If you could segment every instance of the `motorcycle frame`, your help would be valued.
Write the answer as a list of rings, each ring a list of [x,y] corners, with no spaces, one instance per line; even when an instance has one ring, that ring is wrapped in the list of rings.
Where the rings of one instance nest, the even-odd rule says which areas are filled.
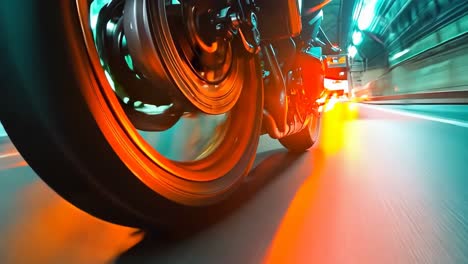
[[[264,69],[268,69],[269,75],[269,84],[267,88],[264,84],[264,105],[263,126],[264,132],[269,134],[271,138],[279,139],[299,132],[308,125],[308,119],[304,120],[288,120],[288,111],[292,111],[288,103],[288,82],[290,78],[289,71],[294,69],[285,67],[284,64],[289,65],[284,61],[279,61],[275,48],[275,44],[279,42],[286,43],[286,48],[288,55],[285,59],[293,62],[297,52],[302,52],[303,47],[297,47],[294,38],[299,36],[302,31],[301,17],[299,5],[299,1],[295,0],[255,0],[259,19],[258,24],[258,28],[261,38],[261,58]],[[317,58],[318,63],[322,64],[321,58]],[[312,25],[317,28],[317,32],[319,28],[319,25]],[[268,26],[275,25],[275,27]]]

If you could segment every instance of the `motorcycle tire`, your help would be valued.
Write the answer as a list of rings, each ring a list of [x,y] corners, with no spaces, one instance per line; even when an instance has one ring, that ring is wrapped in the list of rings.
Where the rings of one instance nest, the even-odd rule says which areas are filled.
[[[85,0],[53,0],[45,1],[17,0],[9,3],[8,8],[2,8],[0,16],[1,23],[4,78],[0,108],[0,119],[13,143],[30,166],[52,189],[77,207],[99,218],[122,225],[140,227],[149,226],[174,231],[182,226],[201,222],[221,208],[214,205],[225,199],[239,186],[253,163],[261,130],[263,95],[259,63],[254,56],[238,55],[242,71],[238,73],[242,78],[242,90],[236,103],[229,113],[229,120],[225,136],[220,138],[216,148],[205,157],[192,161],[173,161],[152,150],[147,150],[147,145],[123,113],[122,108],[111,93],[105,73],[100,64],[97,52],[90,52],[88,35],[92,32],[83,33],[80,6],[92,2]]]
[[[320,126],[320,115],[318,114],[312,117],[308,125],[304,129],[297,133],[279,139],[280,143],[291,152],[304,152],[311,148],[316,142],[318,138]]]

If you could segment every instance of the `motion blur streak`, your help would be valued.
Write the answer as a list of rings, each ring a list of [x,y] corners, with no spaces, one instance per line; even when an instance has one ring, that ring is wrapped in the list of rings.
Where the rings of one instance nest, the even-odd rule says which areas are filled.
[[[5,158],[14,156],[18,156],[21,155],[17,152],[13,152],[15,153],[8,153],[1,155],[0,154],[0,158]]]
[[[23,159],[16,149],[12,143],[0,135],[0,168],[3,169],[15,168],[20,167],[27,166],[27,164]]]
[[[323,7],[331,2],[331,0],[327,0],[322,3],[309,9],[304,13],[309,14],[310,14],[315,12],[323,8]]]
[[[61,263],[78,264],[108,263],[112,261],[120,254],[139,242],[143,236],[137,230],[107,223],[97,219],[75,208],[52,192],[41,182],[34,182],[17,194],[19,199],[14,207],[22,210],[13,210],[9,213],[14,215],[16,222],[7,231],[3,231],[0,243],[0,254],[3,264],[14,264],[19,263],[26,264],[33,263],[38,264]]]
[[[322,171],[311,175],[298,190],[278,228],[271,245],[264,258],[264,263],[272,264],[293,263],[467,263],[466,242],[468,229],[466,185],[467,177],[463,169],[467,156],[461,157],[467,150],[466,129],[404,116],[380,114],[366,107],[341,104],[337,104],[333,111],[326,113],[323,122],[322,140],[318,146],[326,153]],[[447,135],[442,140],[439,135]]]
[[[317,146],[302,155],[287,154],[277,141],[262,137],[256,162],[243,187],[225,204],[228,214],[223,217],[207,215],[207,220],[214,222],[201,231],[189,232],[179,239],[168,239],[157,233],[146,233],[143,241],[126,251],[143,236],[135,230],[99,221],[71,206],[42,183],[29,167],[6,169],[0,168],[0,264],[21,263],[108,263],[114,261],[119,264],[158,263],[288,264],[322,264],[468,263],[468,179],[466,170],[468,145],[468,128],[383,110],[381,109],[402,109],[402,106],[385,106],[371,107],[361,104],[337,102],[331,111],[324,113],[320,138]],[[468,105],[416,106],[410,108],[442,118],[468,120]],[[14,151],[10,142],[5,140],[4,149]],[[4,166],[8,163],[6,159],[0,159],[0,166]]]

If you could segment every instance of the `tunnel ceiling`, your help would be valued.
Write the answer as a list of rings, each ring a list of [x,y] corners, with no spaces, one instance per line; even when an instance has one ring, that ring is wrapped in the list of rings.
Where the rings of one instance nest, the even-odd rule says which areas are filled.
[[[352,20],[352,16],[354,5],[357,0],[333,0],[324,7],[324,19],[322,23],[322,27],[332,43],[339,44],[342,49],[346,51],[346,46],[348,41],[350,26]]]
[[[442,44],[456,39],[467,32],[466,19],[468,12],[467,0],[420,0],[416,1],[400,0],[356,0],[357,4],[352,16],[355,21],[348,21],[348,32],[354,31],[356,36],[353,44],[357,47],[358,57],[365,59],[368,68],[393,66]],[[347,22],[338,23],[338,38],[341,34],[339,26],[344,26]],[[330,27],[333,32],[332,21],[326,25]],[[349,22],[353,25],[351,30],[349,26]]]

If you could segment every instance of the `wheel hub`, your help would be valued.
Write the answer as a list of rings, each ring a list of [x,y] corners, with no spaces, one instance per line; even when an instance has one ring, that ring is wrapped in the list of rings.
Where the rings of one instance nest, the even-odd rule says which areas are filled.
[[[212,84],[217,84],[226,78],[231,66],[232,60],[232,51],[230,41],[225,37],[221,33],[223,27],[222,24],[215,25],[214,20],[212,23],[213,12],[209,12],[205,14],[199,12],[195,6],[185,5],[183,12],[186,21],[175,21],[169,25],[176,34],[177,42],[181,44],[180,47],[187,63],[192,66],[192,69],[197,73],[198,77]]]
[[[206,17],[211,14],[199,12],[195,6],[186,4],[182,5],[166,5],[164,0],[155,1],[145,0],[127,0],[124,9],[124,31],[128,46],[128,50],[132,58],[135,68],[156,87],[155,92],[161,88],[171,93],[174,98],[182,98],[201,111],[210,114],[221,114],[230,111],[238,100],[243,84],[241,64],[235,55],[228,38],[216,35],[209,35],[205,33],[210,31]],[[216,29],[216,25],[212,26]]]

